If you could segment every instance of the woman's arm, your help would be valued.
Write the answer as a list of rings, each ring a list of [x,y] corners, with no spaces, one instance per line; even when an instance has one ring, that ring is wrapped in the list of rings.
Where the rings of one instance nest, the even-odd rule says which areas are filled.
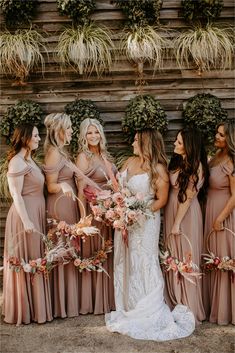
[[[195,189],[193,179],[192,181],[192,177],[188,184],[188,186],[186,190],[186,199],[183,203],[179,203],[179,204],[174,222],[171,232],[173,234],[179,234],[180,232],[180,227],[181,223],[185,216],[189,208],[194,197],[197,195],[198,191]],[[199,173],[199,180],[202,180],[203,175],[202,166],[200,165],[198,173]]]
[[[159,164],[157,168],[158,170],[159,176],[157,182],[156,200],[150,205],[150,208],[152,212],[155,212],[159,210],[166,205],[168,199],[169,187],[169,179],[168,174],[163,165]]]
[[[46,182],[47,188],[49,193],[58,193],[61,191],[63,192],[65,196],[72,197],[74,195],[72,187],[68,184],[66,182],[58,183],[58,180],[59,172],[56,171],[52,173],[46,173]],[[56,167],[60,163],[61,159],[61,154],[56,149],[52,148],[48,152],[45,158],[45,165],[47,168],[51,168]]]
[[[233,210],[235,206],[235,176],[230,175],[229,178],[231,195],[222,211],[221,212],[216,219],[213,225],[213,229],[216,231],[219,231],[224,228],[223,227],[222,223],[229,215]]]
[[[87,201],[85,196],[84,193],[84,189],[87,185],[86,181],[82,179],[80,179],[78,180],[77,181],[78,197],[80,201],[81,202],[78,202],[81,218],[85,216],[84,212],[84,208],[86,211],[86,205]],[[89,167],[89,162],[85,154],[81,152],[77,157],[76,162],[76,166],[84,173]]]
[[[24,175],[19,175],[21,176],[14,176],[12,177],[8,176],[8,182],[10,193],[13,199],[14,204],[17,212],[23,224],[25,232],[32,233],[35,228],[34,224],[33,224],[29,218],[22,195],[22,192],[24,180]],[[15,157],[16,158],[12,159],[9,165],[9,170],[8,168],[9,173],[18,173],[24,170],[26,166],[22,160],[22,159]]]

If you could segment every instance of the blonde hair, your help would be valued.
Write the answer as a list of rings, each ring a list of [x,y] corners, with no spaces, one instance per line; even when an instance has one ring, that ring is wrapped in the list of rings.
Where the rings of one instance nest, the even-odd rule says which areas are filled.
[[[142,161],[142,168],[150,174],[151,185],[154,190],[156,190],[157,181],[159,174],[157,168],[158,163],[161,163],[167,170],[167,163],[168,165],[167,157],[165,152],[165,148],[162,136],[160,132],[156,130],[150,129],[145,130],[137,132],[138,140],[138,144],[140,152],[140,157]]]
[[[235,173],[235,120],[233,119],[230,120],[226,122],[221,123],[216,127],[218,128],[219,126],[223,126],[224,128],[225,137],[228,149],[228,156],[229,156],[231,161],[233,164],[233,170],[232,175],[234,175]]]
[[[78,153],[83,152],[89,157],[92,158],[93,154],[89,149],[89,148],[87,140],[87,133],[89,126],[93,126],[97,129],[99,133],[101,138],[100,140],[99,149],[100,155],[112,160],[111,156],[107,150],[107,146],[106,145],[107,143],[103,128],[100,122],[96,119],[86,118],[81,122],[80,127],[80,131],[78,139]]]
[[[65,131],[65,130],[71,126],[71,122],[70,118],[67,114],[63,113],[52,113],[48,115],[47,115],[44,121],[44,124],[46,128],[46,137],[44,145],[44,151],[46,154],[50,147],[54,147],[60,150],[60,153],[65,156],[68,157],[67,153],[63,148],[66,142],[64,140],[61,144],[61,140],[59,136],[61,130]]]

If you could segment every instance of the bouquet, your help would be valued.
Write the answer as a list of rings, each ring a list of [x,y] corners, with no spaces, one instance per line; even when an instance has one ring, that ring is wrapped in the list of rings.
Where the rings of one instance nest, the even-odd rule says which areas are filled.
[[[128,244],[128,228],[136,224],[141,225],[146,218],[152,214],[148,208],[148,202],[145,201],[143,193],[139,193],[134,194],[128,186],[124,178],[123,178],[118,174],[117,179],[111,178],[107,184],[110,186],[110,189],[101,191],[93,190],[88,186],[84,191],[84,193],[90,203],[90,205],[95,221],[103,222],[107,225],[111,225],[115,229],[119,229],[122,233],[123,239],[126,244]]]
[[[192,257],[191,253],[190,253],[181,260],[180,260],[175,257],[171,256],[170,252],[168,250],[164,252],[160,252],[160,263],[166,272],[171,270],[174,271],[179,280],[183,277],[187,280],[195,285],[196,285],[195,278],[196,277],[201,277],[202,273],[199,272],[199,268],[196,264],[192,262]]]

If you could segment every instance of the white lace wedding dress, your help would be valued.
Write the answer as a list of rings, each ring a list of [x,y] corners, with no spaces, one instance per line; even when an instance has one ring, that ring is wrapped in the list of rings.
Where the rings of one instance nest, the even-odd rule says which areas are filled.
[[[195,330],[195,320],[192,312],[185,306],[181,305],[177,305],[172,312],[164,301],[163,293],[164,283],[158,256],[158,247],[160,228],[160,212],[158,211],[151,217],[146,219],[145,223],[141,226],[131,228],[128,232],[128,248],[123,242],[121,232],[115,231],[114,248],[114,280],[116,309],[117,310],[105,315],[106,326],[109,331],[124,334],[136,339],[163,341],[177,339],[188,336]],[[148,174],[133,175],[127,183],[128,186],[134,193],[141,192],[145,195],[145,200],[150,200],[154,197],[150,185]],[[121,177],[126,177],[127,171],[121,173]]]

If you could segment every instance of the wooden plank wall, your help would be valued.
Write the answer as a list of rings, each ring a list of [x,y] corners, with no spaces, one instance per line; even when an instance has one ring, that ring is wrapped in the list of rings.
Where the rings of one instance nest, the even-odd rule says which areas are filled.
[[[26,87],[13,87],[11,78],[1,77],[1,95],[0,116],[5,112],[8,106],[15,104],[18,99],[31,99],[41,104],[45,114],[62,111],[66,104],[73,101],[77,98],[93,100],[97,105],[105,122],[105,128],[110,150],[114,152],[126,145],[121,129],[121,120],[129,100],[139,93],[135,82],[137,78],[135,68],[123,57],[119,57],[113,64],[110,73],[102,77],[93,76],[84,77],[68,69],[62,74],[58,63],[54,57],[54,51],[58,38],[64,26],[72,22],[65,16],[59,16],[55,0],[39,0],[38,12],[34,23],[41,29],[47,31],[46,45],[49,52],[49,57],[46,61],[46,70],[43,78],[39,69],[31,73]],[[176,131],[182,126],[182,105],[188,98],[202,92],[214,94],[221,99],[222,105],[228,112],[230,118],[234,115],[234,70],[214,71],[199,76],[193,67],[180,70],[173,59],[165,58],[164,63],[164,69],[153,76],[153,68],[145,65],[144,76],[147,84],[144,88],[144,93],[149,93],[159,100],[161,104],[166,111],[169,122],[169,131],[165,137],[166,149],[171,154],[173,141]],[[123,27],[124,16],[111,0],[96,0],[96,9],[92,17],[97,23],[105,25],[113,31],[113,37],[116,47],[118,46],[118,35]],[[160,15],[161,24],[172,30],[183,30],[188,26],[180,16],[180,0],[164,0]],[[219,21],[234,25],[234,0],[224,0],[224,7]],[[1,221],[0,232],[1,242],[0,255],[2,255],[5,220],[9,205],[2,203]],[[7,147],[3,138],[1,144],[1,153],[5,152]],[[0,13],[0,23],[4,25],[2,16]]]

